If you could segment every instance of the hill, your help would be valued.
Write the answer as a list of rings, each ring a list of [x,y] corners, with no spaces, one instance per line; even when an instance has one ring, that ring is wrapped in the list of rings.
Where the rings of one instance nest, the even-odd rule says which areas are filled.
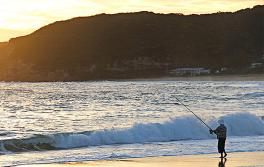
[[[263,61],[264,49],[264,6],[256,6],[251,9],[245,9],[232,13],[218,13],[198,15],[166,14],[157,14],[150,12],[124,13],[116,14],[103,14],[87,17],[80,17],[54,23],[43,27],[29,35],[12,39],[7,43],[0,43],[0,71],[1,73],[0,80],[31,81],[56,81],[63,80],[68,81],[79,80],[121,78],[160,76],[168,74],[169,70],[182,67],[203,67],[215,70],[220,69],[224,67],[237,72],[247,72],[251,63]]]

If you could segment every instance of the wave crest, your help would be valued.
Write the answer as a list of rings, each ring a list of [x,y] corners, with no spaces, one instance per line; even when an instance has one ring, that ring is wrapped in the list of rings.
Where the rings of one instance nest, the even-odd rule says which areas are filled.
[[[180,140],[191,140],[189,139],[197,140],[214,138],[214,136],[209,134],[208,130],[199,120],[192,116],[184,116],[172,119],[163,123],[136,124],[130,128],[124,129],[115,129],[98,131],[77,133],[71,133],[47,135],[37,135],[31,138],[23,139],[14,139],[1,141],[1,152],[9,151],[13,152],[28,151],[51,150],[56,149],[63,149],[83,147],[106,145],[119,144],[147,143],[150,142],[164,142]],[[226,115],[221,117],[225,122],[228,129],[228,136],[245,136],[264,135],[264,122],[258,117],[249,113],[237,113]],[[208,124],[213,128],[217,126],[216,119],[207,121]]]

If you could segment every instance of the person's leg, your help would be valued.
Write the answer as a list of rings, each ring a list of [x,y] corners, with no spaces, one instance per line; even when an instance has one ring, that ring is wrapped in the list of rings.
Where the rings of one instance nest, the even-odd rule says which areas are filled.
[[[224,157],[228,156],[227,155],[226,151],[224,149]]]
[[[218,152],[221,153],[221,157],[219,158],[223,158],[224,146],[224,142],[223,138],[219,138],[218,141]]]
[[[225,150],[225,144],[226,139],[225,138],[223,142],[225,142],[223,143],[224,149],[223,148],[224,156],[225,158],[227,155],[226,151]]]

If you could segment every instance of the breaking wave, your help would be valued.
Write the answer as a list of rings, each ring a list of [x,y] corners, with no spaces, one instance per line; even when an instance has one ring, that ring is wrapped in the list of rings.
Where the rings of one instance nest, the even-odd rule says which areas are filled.
[[[182,140],[195,140],[215,138],[214,136],[210,135],[207,128],[193,116],[184,116],[172,119],[163,123],[136,124],[130,128],[124,129],[116,129],[76,133],[70,133],[47,135],[35,135],[34,137],[22,139],[13,139],[0,141],[1,147],[1,152],[14,152],[33,151],[50,150],[74,148],[105,145],[124,144],[159,142],[164,142]],[[234,114],[229,114],[221,117],[225,122],[228,129],[228,136],[251,136],[264,135],[264,122],[258,117],[249,113],[236,113]],[[214,129],[217,125],[217,119],[206,121]]]
[[[248,93],[243,96],[244,97],[249,98],[253,98],[264,97],[264,92],[251,92],[253,93]]]

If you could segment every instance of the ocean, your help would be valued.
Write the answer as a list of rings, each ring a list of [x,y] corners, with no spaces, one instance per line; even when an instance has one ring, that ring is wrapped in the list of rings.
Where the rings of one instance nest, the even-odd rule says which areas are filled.
[[[205,121],[211,128],[217,128],[217,119],[223,119],[228,129],[228,135],[226,148],[227,152],[264,151],[264,81],[130,81],[97,81],[92,82],[58,82],[46,83],[0,82],[0,162],[1,166],[10,166],[32,164],[77,161],[101,160],[156,156],[166,156],[213,153],[217,153],[217,143],[216,136],[210,134],[207,127],[203,124],[181,104],[176,100],[178,99]]]

